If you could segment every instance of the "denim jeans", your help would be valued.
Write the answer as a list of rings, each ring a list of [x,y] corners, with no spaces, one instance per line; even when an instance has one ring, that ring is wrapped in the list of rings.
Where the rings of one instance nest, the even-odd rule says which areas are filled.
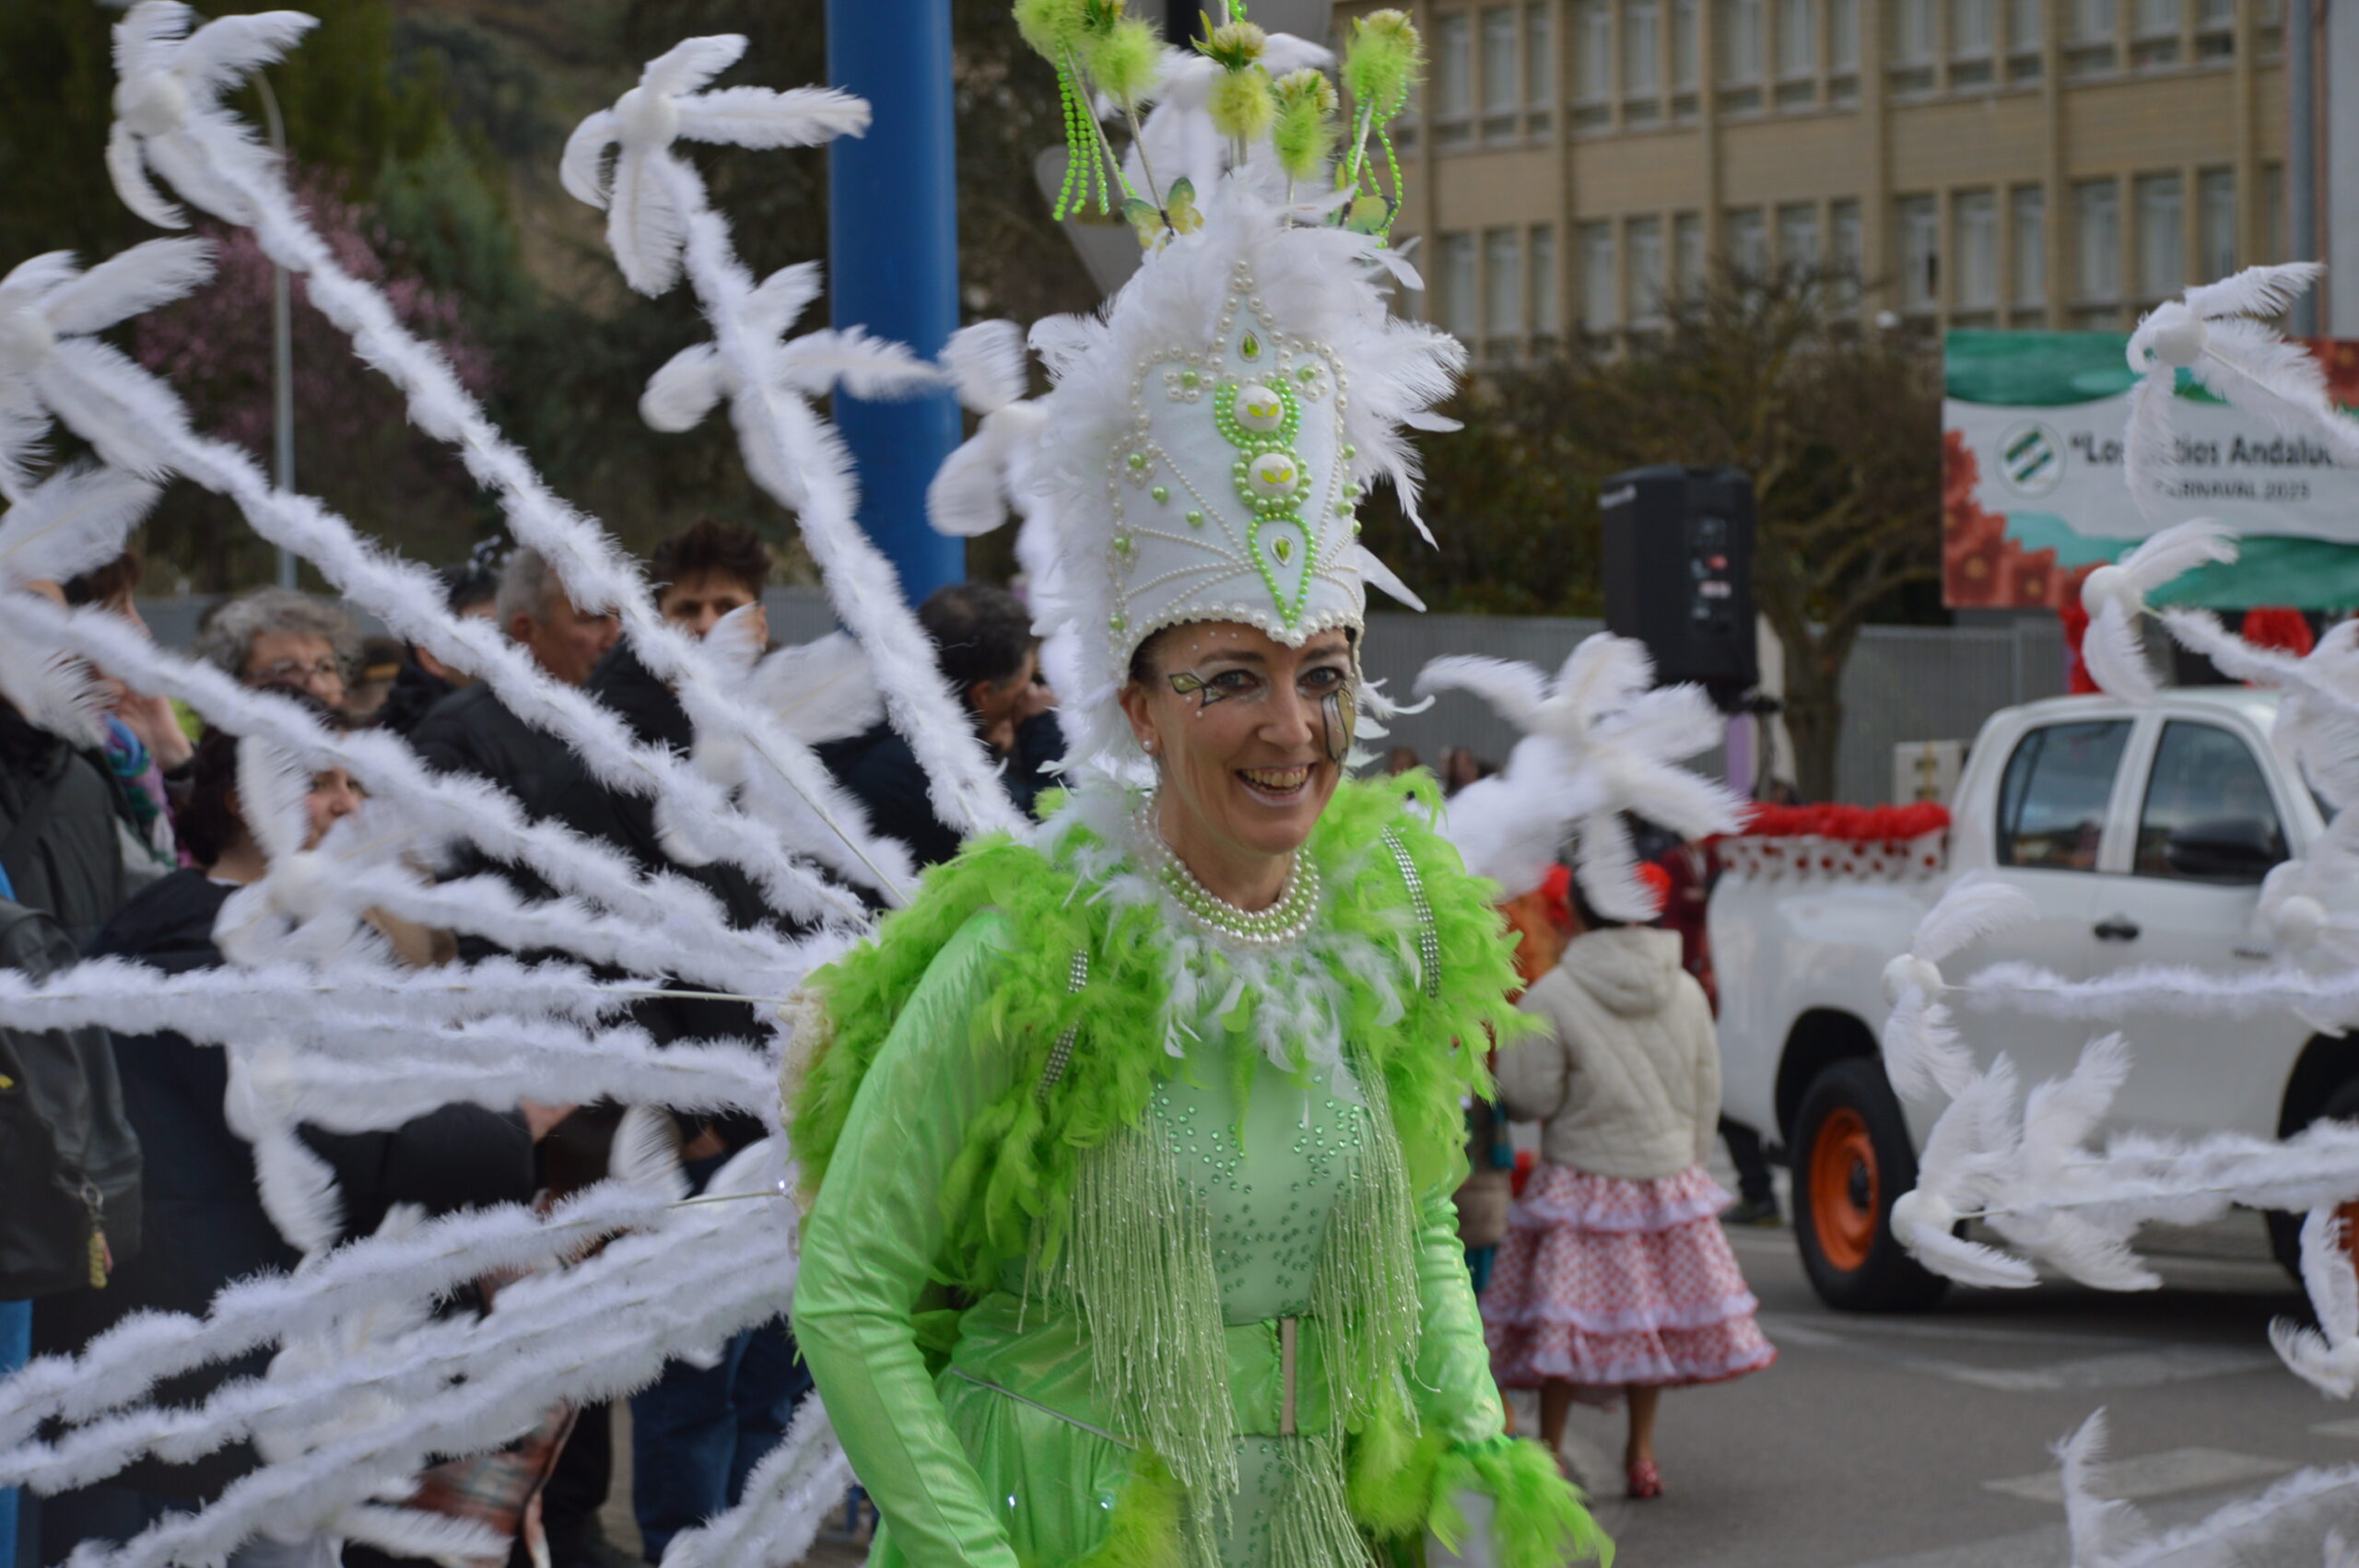
[[[779,1319],[739,1333],[727,1343],[716,1366],[704,1370],[677,1360],[667,1363],[658,1383],[631,1398],[632,1503],[648,1562],[658,1562],[673,1536],[723,1512],[740,1500],[746,1477],[779,1441],[799,1401],[813,1385],[786,1323]]]
[[[22,1366],[29,1356],[31,1312],[30,1302],[0,1302],[0,1381]],[[18,1561],[18,1491],[13,1488],[0,1488],[0,1568],[8,1568]]]

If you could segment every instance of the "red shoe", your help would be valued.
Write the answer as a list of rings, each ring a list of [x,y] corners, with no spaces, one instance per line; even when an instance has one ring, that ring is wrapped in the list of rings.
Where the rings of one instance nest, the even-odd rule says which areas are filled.
[[[1643,1500],[1660,1497],[1664,1490],[1659,1470],[1653,1460],[1631,1460],[1626,1467],[1627,1494],[1631,1499]]]

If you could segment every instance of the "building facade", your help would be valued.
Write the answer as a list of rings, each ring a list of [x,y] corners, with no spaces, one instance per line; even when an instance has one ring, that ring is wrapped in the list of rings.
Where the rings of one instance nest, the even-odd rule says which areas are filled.
[[[1397,233],[1418,236],[1426,312],[1496,364],[1547,353],[1569,333],[1611,342],[1649,327],[1667,296],[1698,285],[1715,256],[1752,266],[1845,261],[1871,283],[1865,307],[1935,331],[1954,327],[2119,329],[2182,286],[2283,256],[2285,104],[2281,0],[1413,0],[1431,56],[1427,81],[1396,138],[1409,189]],[[1339,26],[1369,5],[1338,5]]]

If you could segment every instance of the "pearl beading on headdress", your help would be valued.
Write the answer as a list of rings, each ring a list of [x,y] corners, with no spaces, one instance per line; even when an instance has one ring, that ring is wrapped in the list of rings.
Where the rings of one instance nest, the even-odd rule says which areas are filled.
[[[1360,486],[1349,471],[1356,451],[1344,436],[1349,379],[1328,347],[1285,333],[1255,286],[1250,262],[1234,262],[1222,310],[1203,346],[1166,345],[1144,357],[1131,375],[1128,429],[1107,450],[1105,492],[1113,520],[1104,559],[1112,587],[1107,626],[1120,664],[1146,638],[1169,625],[1226,620],[1252,625],[1292,646],[1332,626],[1362,624],[1365,593],[1353,557]]]

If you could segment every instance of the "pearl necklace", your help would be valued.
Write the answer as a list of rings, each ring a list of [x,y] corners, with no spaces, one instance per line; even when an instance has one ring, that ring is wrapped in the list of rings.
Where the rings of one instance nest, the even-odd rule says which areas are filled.
[[[1266,910],[1246,910],[1208,890],[1166,843],[1155,823],[1156,796],[1150,792],[1139,809],[1136,825],[1140,839],[1157,861],[1158,882],[1182,909],[1194,919],[1231,941],[1252,946],[1280,946],[1297,941],[1307,932],[1318,909],[1321,882],[1316,863],[1297,852],[1280,898]]]

